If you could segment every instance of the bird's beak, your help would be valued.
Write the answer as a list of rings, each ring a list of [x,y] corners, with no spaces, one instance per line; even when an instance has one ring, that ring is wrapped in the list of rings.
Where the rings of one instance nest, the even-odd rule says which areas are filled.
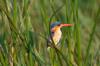
[[[73,26],[73,24],[61,24],[61,27],[67,26],[65,27],[72,26]]]

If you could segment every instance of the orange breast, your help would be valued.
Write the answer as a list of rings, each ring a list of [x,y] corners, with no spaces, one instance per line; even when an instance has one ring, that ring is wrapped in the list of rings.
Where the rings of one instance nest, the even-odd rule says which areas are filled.
[[[62,33],[60,29],[59,29],[55,31],[53,36],[53,40],[55,44],[58,44],[61,38]]]

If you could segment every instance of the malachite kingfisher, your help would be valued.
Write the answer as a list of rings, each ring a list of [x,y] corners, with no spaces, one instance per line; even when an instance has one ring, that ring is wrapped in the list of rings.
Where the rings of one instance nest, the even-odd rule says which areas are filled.
[[[62,35],[61,28],[67,26],[65,27],[73,26],[73,24],[64,24],[59,21],[58,21],[51,23],[50,28],[51,35],[52,39],[51,41],[51,39],[50,36],[47,42],[47,46],[50,47],[51,47],[51,44],[53,39],[54,44],[57,45],[58,44],[60,40]]]

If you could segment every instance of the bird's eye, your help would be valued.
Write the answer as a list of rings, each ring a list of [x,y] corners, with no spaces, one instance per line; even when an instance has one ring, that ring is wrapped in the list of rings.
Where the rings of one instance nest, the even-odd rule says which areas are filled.
[[[60,24],[56,25],[59,26],[60,26]]]

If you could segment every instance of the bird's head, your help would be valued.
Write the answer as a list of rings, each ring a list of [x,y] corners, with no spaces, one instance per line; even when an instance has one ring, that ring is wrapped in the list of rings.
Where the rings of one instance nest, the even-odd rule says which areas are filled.
[[[65,26],[68,27],[69,26],[73,26],[73,24],[64,24],[58,21],[53,23],[50,25],[50,27],[52,32],[55,32],[57,30],[61,30],[59,29]]]

